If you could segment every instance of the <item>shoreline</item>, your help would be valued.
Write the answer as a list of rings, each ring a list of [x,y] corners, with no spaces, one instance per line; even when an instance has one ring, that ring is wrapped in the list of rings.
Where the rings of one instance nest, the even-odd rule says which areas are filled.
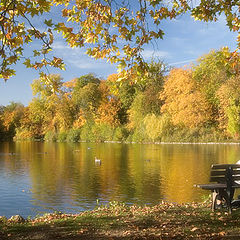
[[[240,141],[238,142],[199,142],[176,142],[178,141],[170,142],[140,142],[116,141],[100,141],[102,142],[96,141],[83,141],[83,140],[75,142],[61,141],[56,141],[38,140],[21,140],[17,139],[19,140],[11,140],[10,142],[44,142],[63,143],[109,143],[128,144],[146,144],[165,145],[175,145],[173,144],[180,145],[182,144],[187,145],[240,145]],[[2,141],[4,142],[8,142],[10,141]]]

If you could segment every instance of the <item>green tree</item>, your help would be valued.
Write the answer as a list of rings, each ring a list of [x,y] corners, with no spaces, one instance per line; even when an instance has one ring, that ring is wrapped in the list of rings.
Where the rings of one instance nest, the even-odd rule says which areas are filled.
[[[137,127],[140,122],[148,115],[152,115],[152,114],[157,116],[161,114],[160,110],[162,105],[163,105],[163,101],[160,97],[160,93],[163,89],[165,78],[168,68],[162,61],[152,61],[148,65],[148,71],[146,71],[144,75],[139,76],[141,78],[135,80],[136,89],[136,93],[134,99],[130,108],[128,111],[129,117],[129,122],[128,126],[132,129]],[[138,75],[136,74],[136,78],[138,78]]]
[[[25,108],[24,114],[21,120],[21,125],[19,129],[18,127],[18,130],[16,138],[23,139],[27,138],[31,139],[42,139],[45,133],[45,129],[44,129],[47,124],[46,119],[46,115],[45,100],[38,98],[33,98],[26,109]]]
[[[144,123],[146,127],[146,131],[149,138],[153,141],[154,141],[161,136],[162,132],[162,124],[160,115],[158,118],[155,114],[148,114],[144,119]]]
[[[217,95],[219,99],[219,113],[220,111],[218,122],[219,120],[219,125],[221,129],[222,129],[229,134],[228,135],[237,139],[239,138],[240,130],[240,92],[239,94],[240,83],[239,74],[238,76],[232,77],[225,82],[219,89],[217,92]]]
[[[193,77],[197,84],[198,88],[207,100],[211,109],[212,115],[213,125],[217,125],[220,113],[219,110],[219,96],[217,92],[222,85],[232,76],[237,75],[236,66],[232,64],[230,56],[231,54],[228,48],[223,48],[217,51],[213,51],[199,58],[198,64],[193,67]],[[238,59],[236,55],[234,60],[239,61],[239,57]]]
[[[40,101],[38,101],[44,104],[43,110],[44,108],[44,120],[45,124],[44,128],[44,132],[51,131],[57,132],[59,128],[59,126],[58,122],[56,118],[57,109],[61,100],[62,94],[62,79],[60,75],[58,74],[51,74],[46,77],[41,77],[38,79],[34,80],[32,84],[31,84],[33,92],[33,96],[34,94]]]
[[[166,73],[170,70],[169,69],[166,64],[165,65],[162,61],[158,61],[152,60],[147,66],[149,67],[148,68],[144,75],[140,77],[143,80],[137,80],[137,84],[141,86],[140,90],[141,94],[143,94],[142,104],[142,108],[145,113],[145,115],[154,113],[152,114],[158,115],[160,114],[160,110],[163,103],[163,102],[160,98],[160,93],[163,89],[165,78]]]
[[[36,125],[40,132],[34,131],[37,135],[44,135],[46,132],[51,131],[56,132],[70,128],[73,122],[74,118],[73,116],[74,112],[74,108],[71,100],[68,95],[64,90],[62,79],[59,74],[51,74],[46,77],[44,77],[34,80],[32,84],[33,94],[36,96],[30,104],[30,117]]]
[[[239,139],[240,133],[240,105],[235,103],[231,103],[231,104],[227,110],[228,122],[228,127],[227,129],[230,134],[236,139]]]
[[[60,95],[62,92],[62,87],[63,83],[62,80],[63,80],[60,75],[61,74],[50,74],[46,77],[41,77],[38,79],[34,80],[32,84],[31,84],[33,95],[38,97],[42,99],[46,99],[51,96],[54,95]]]
[[[20,122],[24,112],[24,107],[21,103],[11,102],[11,103],[2,109],[1,119],[3,127],[4,127],[5,136],[10,139],[14,137],[15,133],[17,128],[20,127]]]
[[[139,93],[135,98],[132,104],[130,109],[128,111],[128,128],[133,130],[140,126],[141,125],[143,120],[145,116],[145,111],[143,107],[144,95],[141,93]]]
[[[5,132],[3,124],[3,120],[4,120],[2,116],[4,112],[4,108],[6,108],[2,105],[0,105],[0,138],[2,141],[5,137]]]
[[[120,108],[118,112],[121,124],[123,124],[127,123],[128,119],[128,113],[127,113],[130,107],[133,102],[136,95],[136,86],[137,86],[135,82],[134,75],[130,74],[124,81],[119,81],[119,77],[121,77],[117,74],[112,74],[108,76],[107,81],[107,85],[110,89],[110,93],[116,97],[120,102]]]
[[[206,96],[210,103],[214,105],[217,105],[218,99],[217,101],[216,92],[221,85],[231,76],[230,68],[225,64],[226,57],[225,56],[225,52],[221,50],[219,51],[215,51],[213,50],[209,53],[204,55],[198,59],[198,64],[194,66],[193,67],[193,77],[197,82],[199,87]]]
[[[76,83],[74,89],[73,88],[72,98],[75,108],[76,113],[79,117],[77,118],[82,117],[87,120],[93,120],[101,100],[101,92],[99,88],[100,82],[98,78],[91,74],[86,75],[79,77],[81,78],[76,79]]]

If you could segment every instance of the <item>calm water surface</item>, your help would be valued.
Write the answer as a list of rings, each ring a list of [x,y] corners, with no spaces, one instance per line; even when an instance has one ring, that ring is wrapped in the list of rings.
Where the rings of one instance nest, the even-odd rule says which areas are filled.
[[[115,200],[128,203],[155,204],[163,200],[180,203],[196,201],[202,201],[209,193],[192,186],[197,183],[207,183],[209,178],[209,171],[212,163],[235,163],[240,157],[240,145],[222,144],[207,144],[203,145],[179,144],[150,145],[134,144],[103,143],[99,144],[87,143],[68,144],[64,143],[19,142],[15,143],[0,143],[0,215],[8,216],[19,214],[25,217],[55,211],[60,211],[72,213],[95,208],[97,202],[104,203]],[[101,160],[101,165],[94,163],[95,156]]]

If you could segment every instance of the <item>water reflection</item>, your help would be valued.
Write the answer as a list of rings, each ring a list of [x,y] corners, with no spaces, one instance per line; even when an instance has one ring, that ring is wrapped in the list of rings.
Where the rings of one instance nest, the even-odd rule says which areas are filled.
[[[16,143],[0,143],[0,215],[8,216],[19,213],[24,216],[35,215],[39,212],[45,212],[57,210],[68,212],[75,212],[94,208],[97,198],[102,203],[114,200],[123,201],[129,203],[139,203],[144,204],[157,203],[163,199],[168,201],[181,203],[185,202],[200,201],[203,195],[209,194],[192,186],[197,183],[208,183],[210,166],[214,163],[234,163],[239,159],[240,145],[196,145],[176,144],[154,145],[128,144],[117,144],[107,143],[103,144],[83,143],[74,144],[60,143],[25,142]],[[101,159],[101,164],[95,164],[95,157]]]

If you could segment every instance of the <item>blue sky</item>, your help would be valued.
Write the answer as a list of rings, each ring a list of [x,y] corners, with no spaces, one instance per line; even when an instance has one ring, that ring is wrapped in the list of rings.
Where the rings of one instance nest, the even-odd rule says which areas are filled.
[[[145,46],[143,54],[146,60],[149,60],[153,57],[158,57],[170,66],[181,67],[195,61],[199,57],[213,49],[219,49],[224,46],[229,46],[232,51],[236,48],[236,40],[237,34],[230,32],[225,23],[224,17],[220,17],[219,21],[214,23],[207,23],[196,21],[188,15],[185,15],[178,18],[177,20],[165,21],[161,26],[165,33],[164,38],[153,45],[151,44]],[[95,73],[98,77],[105,78],[110,74],[117,72],[116,66],[109,64],[104,60],[95,60],[87,56],[84,49],[70,49],[65,43],[57,39],[54,45],[55,56],[62,57],[66,65],[66,71],[56,70],[52,73],[59,73],[63,77],[64,81],[68,81],[76,77],[90,73]],[[33,80],[39,77],[38,72],[30,69],[26,69],[24,65],[18,64],[15,66],[16,71],[16,75],[5,82],[1,79],[0,82],[0,105],[7,105],[10,101],[20,102],[26,105],[30,102],[33,96],[30,85]]]

